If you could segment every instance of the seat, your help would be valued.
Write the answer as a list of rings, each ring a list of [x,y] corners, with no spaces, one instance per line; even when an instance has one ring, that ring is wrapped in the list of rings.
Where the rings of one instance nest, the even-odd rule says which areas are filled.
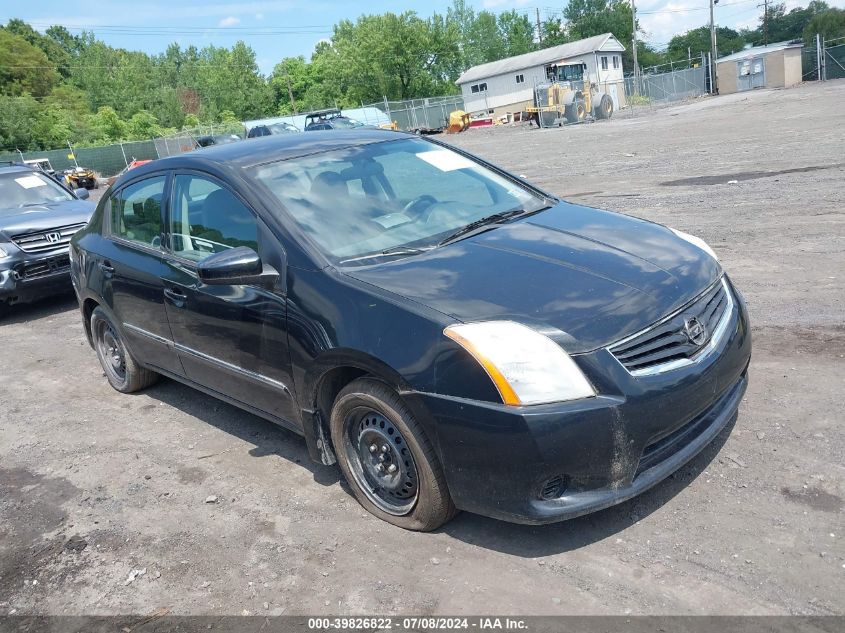
[[[239,246],[247,246],[257,251],[257,225],[253,216],[236,197],[227,190],[221,188],[212,192],[205,198],[202,208],[202,226],[192,226],[191,232],[192,236],[232,247]]]
[[[161,210],[162,194],[155,194],[145,199],[141,204],[133,203],[133,209],[135,213],[135,220],[131,225],[127,222],[128,235],[127,236],[136,241],[147,244],[153,244],[155,239],[160,237],[161,231]]]

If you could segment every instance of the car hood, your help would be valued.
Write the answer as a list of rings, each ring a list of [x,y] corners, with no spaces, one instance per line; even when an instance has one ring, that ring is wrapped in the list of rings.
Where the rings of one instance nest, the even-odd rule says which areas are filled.
[[[560,330],[554,337],[572,354],[603,347],[650,325],[696,296],[722,275],[719,263],[699,248],[680,238],[666,227],[615,213],[560,202],[553,208],[423,254],[375,266],[344,270],[346,275],[423,304],[463,322],[497,319],[518,321],[547,331]]]
[[[20,208],[12,211],[11,214],[7,211],[0,212],[0,234],[7,238],[22,234],[40,231],[74,224],[87,223],[90,219],[96,206],[94,203],[82,200],[68,201]]]

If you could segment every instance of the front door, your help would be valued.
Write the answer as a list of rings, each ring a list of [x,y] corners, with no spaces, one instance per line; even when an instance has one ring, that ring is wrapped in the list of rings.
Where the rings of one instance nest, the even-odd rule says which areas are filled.
[[[765,62],[762,56],[753,58],[741,60],[737,62],[737,91],[744,91],[765,86]]]
[[[162,204],[166,197],[167,178],[162,173],[130,184],[113,194],[109,201],[109,240],[105,241],[102,252],[97,255],[98,272],[103,276],[103,297],[116,318],[132,353],[141,363],[179,375],[184,372],[174,348],[164,302],[162,276],[167,271],[161,247],[163,228]]]
[[[163,293],[175,344],[188,379],[288,422],[298,420],[292,390],[286,323],[286,304],[283,289],[268,289],[250,285],[206,285],[199,281],[196,270],[198,262],[209,255],[236,246],[246,246],[257,251],[265,264],[281,267],[281,247],[254,213],[229,188],[210,176],[198,173],[179,173],[174,175],[168,219],[168,256]]]

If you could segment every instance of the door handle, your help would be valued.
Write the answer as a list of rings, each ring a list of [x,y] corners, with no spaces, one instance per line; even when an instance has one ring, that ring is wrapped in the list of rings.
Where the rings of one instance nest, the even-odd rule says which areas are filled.
[[[175,307],[180,308],[184,307],[186,302],[187,297],[185,293],[178,289],[164,288],[164,295]]]
[[[110,264],[107,260],[98,263],[98,267],[106,278],[111,278],[114,274],[115,270]]]

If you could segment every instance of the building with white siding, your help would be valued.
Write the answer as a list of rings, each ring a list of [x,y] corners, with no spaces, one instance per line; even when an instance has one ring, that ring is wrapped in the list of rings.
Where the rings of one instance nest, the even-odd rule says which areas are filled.
[[[461,87],[466,112],[499,115],[511,112],[519,112],[533,104],[535,85],[546,81],[551,67],[566,64],[586,64],[586,76],[613,99],[615,110],[625,105],[624,84],[621,53],[626,49],[611,32],[600,35],[472,67],[463,73],[455,83]]]

